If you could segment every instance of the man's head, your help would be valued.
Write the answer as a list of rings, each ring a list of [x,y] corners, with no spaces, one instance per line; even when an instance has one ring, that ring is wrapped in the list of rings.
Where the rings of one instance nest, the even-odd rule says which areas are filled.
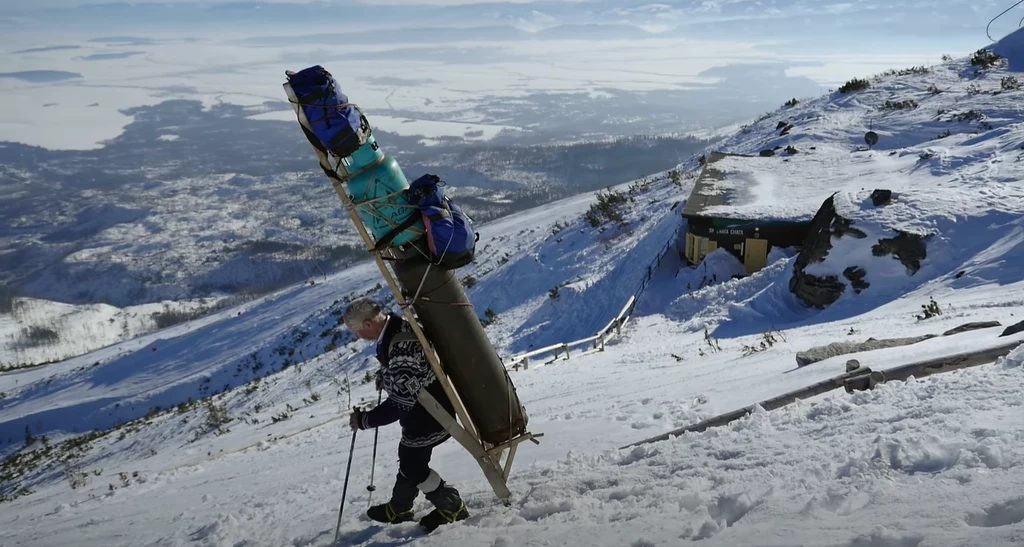
[[[382,309],[377,303],[368,298],[362,298],[351,303],[343,315],[343,320],[346,326],[358,337],[365,340],[376,340],[379,336],[385,325],[387,318]]]

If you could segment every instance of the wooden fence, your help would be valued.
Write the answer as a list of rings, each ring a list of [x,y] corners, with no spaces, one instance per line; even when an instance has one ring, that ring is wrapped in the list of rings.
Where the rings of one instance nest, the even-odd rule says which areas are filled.
[[[618,315],[594,335],[575,341],[555,344],[506,359],[505,368],[517,371],[521,368],[527,370],[532,359],[541,356],[550,355],[550,359],[544,362],[548,364],[559,359],[568,360],[571,355],[571,349],[583,347],[583,351],[575,356],[581,356],[603,351],[606,343],[614,337],[621,335],[622,326],[626,323],[632,314],[637,301],[650,284],[655,270],[660,266],[661,262],[671,250],[675,249],[680,231],[686,226],[686,222],[680,222],[667,243],[659,252],[654,261],[647,266],[645,275],[636,291],[629,298]],[[677,211],[674,206],[672,212]]]

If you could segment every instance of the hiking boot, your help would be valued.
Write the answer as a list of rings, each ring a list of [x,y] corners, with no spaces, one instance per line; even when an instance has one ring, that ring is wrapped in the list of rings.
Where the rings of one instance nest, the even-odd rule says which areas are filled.
[[[401,511],[395,511],[390,502],[384,504],[376,505],[369,508],[366,512],[367,517],[375,521],[385,523],[396,523],[412,521],[414,518],[414,513],[412,509]]]
[[[441,509],[434,509],[419,521],[420,524],[428,534],[433,531],[441,525],[453,523],[457,521],[464,520],[470,516],[464,505],[460,505],[458,509],[454,511],[449,511]]]

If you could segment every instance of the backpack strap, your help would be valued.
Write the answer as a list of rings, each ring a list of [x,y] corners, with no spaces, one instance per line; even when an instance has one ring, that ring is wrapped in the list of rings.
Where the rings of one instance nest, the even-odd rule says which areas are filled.
[[[414,226],[417,221],[421,220],[420,216],[416,214],[413,214],[401,224],[395,227],[377,241],[371,252],[379,252],[388,247],[393,240],[402,232]]]

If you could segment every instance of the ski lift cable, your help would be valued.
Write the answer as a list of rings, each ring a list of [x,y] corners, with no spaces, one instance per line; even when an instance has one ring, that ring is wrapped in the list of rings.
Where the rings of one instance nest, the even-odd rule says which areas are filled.
[[[986,27],[986,34],[990,41],[995,42],[996,40],[991,36],[990,32],[990,28],[991,24],[1004,15],[1019,5],[1024,4],[1024,0],[1019,0],[1008,8],[996,16],[990,21]],[[1022,18],[1021,23],[1018,24],[1018,28],[1024,22],[1024,18]]]

